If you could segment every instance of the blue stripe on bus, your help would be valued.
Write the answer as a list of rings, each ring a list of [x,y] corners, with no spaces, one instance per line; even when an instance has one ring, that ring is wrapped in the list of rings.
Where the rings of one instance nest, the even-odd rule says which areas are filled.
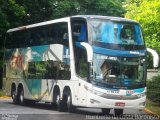
[[[99,47],[93,46],[93,49],[94,53],[102,54],[112,56],[117,56],[122,57],[120,56],[127,57],[133,57],[140,56],[144,56],[146,52],[146,50],[135,50],[137,51],[133,50],[131,50],[134,52],[138,52],[141,54],[136,54],[132,53],[134,54],[130,53],[131,51],[115,50],[103,48]]]
[[[134,89],[134,92],[137,93],[141,93],[146,89],[144,88],[140,88],[138,89]]]
[[[140,94],[140,93],[144,92],[145,88],[137,88],[139,89],[127,90],[126,92],[126,96],[132,96],[132,94],[136,93]],[[131,92],[130,93],[130,91],[131,91]]]

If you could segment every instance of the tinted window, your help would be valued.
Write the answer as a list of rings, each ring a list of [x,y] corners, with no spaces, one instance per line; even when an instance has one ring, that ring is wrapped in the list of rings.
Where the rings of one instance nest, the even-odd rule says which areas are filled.
[[[112,44],[116,44],[131,45],[144,45],[144,42],[142,36],[141,30],[139,25],[135,23],[116,22],[115,22],[107,20],[97,19],[91,19],[93,20],[89,21],[91,36],[91,40],[97,42]]]
[[[70,67],[67,63],[66,65],[65,62],[62,62],[50,60],[48,61],[37,61],[29,62],[28,69],[28,74],[26,70],[26,72],[24,72],[24,77],[30,79],[70,79],[71,76],[70,71]]]
[[[58,43],[67,45],[68,44],[67,40],[68,40],[67,36],[66,39],[63,37],[68,35],[68,27],[67,23],[56,23],[54,24],[48,25],[37,27],[26,29],[9,33],[7,34],[6,45],[7,48],[20,48],[32,46],[37,46],[42,45],[53,44]]]
[[[83,20],[76,20],[72,21],[72,33],[73,41],[78,42],[76,41],[81,42],[87,42],[88,41],[88,37],[87,34],[88,36],[87,29],[87,25],[85,21]]]
[[[86,49],[79,47],[76,45],[74,45],[75,57],[75,63],[76,71],[77,75],[78,75],[83,78],[87,79],[88,73],[88,69],[87,56]]]

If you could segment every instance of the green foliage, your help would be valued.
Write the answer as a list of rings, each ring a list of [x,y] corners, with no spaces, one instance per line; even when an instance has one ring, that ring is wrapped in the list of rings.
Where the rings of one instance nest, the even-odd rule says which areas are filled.
[[[2,49],[4,41],[5,35],[7,29],[21,25],[22,21],[21,23],[21,20],[25,14],[24,7],[19,5],[20,4],[17,4],[15,0],[0,0],[0,54],[2,54]]]
[[[145,107],[157,115],[160,115],[160,113],[159,104],[151,101],[149,100],[146,101],[146,106]]]
[[[122,3],[125,5],[123,5],[127,12],[125,16],[128,18],[130,18],[139,21],[143,29],[144,35],[144,36],[146,43],[147,47],[149,47],[155,49],[160,53],[160,29],[159,31],[160,25],[160,1],[158,0],[126,0],[126,2]]]
[[[0,97],[4,96],[4,93],[1,89],[0,92]]]
[[[25,14],[24,7],[19,5],[20,4],[17,4],[15,0],[6,0],[4,1],[0,0],[0,15],[1,13],[0,17],[3,19],[0,19],[1,20],[0,23],[0,31],[2,31],[4,33],[6,29],[8,29],[10,27],[16,27],[16,26],[21,24],[21,19]]]
[[[69,16],[80,14],[93,15],[100,15],[117,16],[123,16],[124,12],[125,12],[123,8],[122,7],[121,2],[113,0],[82,0],[59,0],[61,1],[56,1],[53,8],[54,14],[52,14],[52,17],[55,18]]]
[[[153,77],[152,79],[147,81],[147,95],[148,99],[159,104],[160,104],[160,83],[159,85],[160,81],[160,75]]]
[[[24,25],[31,24],[39,22],[42,22],[50,19],[51,15],[53,12],[52,4],[53,6],[56,0],[17,0],[17,3],[22,6],[23,6],[26,13],[23,19],[22,20],[22,24]]]
[[[49,1],[43,0],[22,0],[24,1],[17,0],[17,2],[18,4],[23,6],[26,12],[26,14],[23,20],[23,24],[31,24],[33,23],[45,21],[51,19],[59,18],[63,17],[76,15],[81,14],[88,14],[86,15],[92,14],[99,15],[118,16],[123,16],[125,12],[121,4],[122,3],[117,0],[116,1],[114,0],[91,0],[47,0]]]

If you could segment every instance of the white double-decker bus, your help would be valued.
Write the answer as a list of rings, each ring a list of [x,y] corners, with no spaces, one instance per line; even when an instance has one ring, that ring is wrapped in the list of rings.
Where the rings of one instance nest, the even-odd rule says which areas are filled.
[[[143,39],[140,26],[137,22],[127,19],[117,17],[97,16],[90,16],[82,15],[80,16],[75,16],[58,19],[35,24],[29,25],[8,30],[7,33],[5,45],[4,64],[3,85],[5,86],[5,90],[8,95],[11,95],[14,103],[23,105],[28,102],[37,102],[41,101],[49,103],[56,104],[59,111],[67,110],[72,113],[76,107],[80,107],[101,108],[104,114],[109,114],[111,109],[114,109],[116,115],[123,114],[123,109],[127,108],[140,109],[144,109],[146,98],[146,48]]]

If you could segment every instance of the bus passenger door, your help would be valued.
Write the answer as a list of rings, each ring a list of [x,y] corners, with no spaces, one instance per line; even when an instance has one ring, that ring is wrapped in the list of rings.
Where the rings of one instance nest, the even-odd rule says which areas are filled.
[[[87,54],[85,49],[79,47],[75,47],[75,63],[76,73],[78,77],[79,81],[78,79],[78,104],[81,106],[86,106],[87,93],[85,88],[87,84],[88,72],[88,65],[87,58]]]
[[[72,25],[72,34],[73,42],[74,54],[75,66],[76,74],[78,78],[78,105],[82,106],[86,106],[87,98],[87,93],[85,87],[87,85],[88,71],[87,53],[87,51],[85,47],[81,44],[88,41],[87,25],[86,21],[83,19],[75,19],[73,18],[71,23]]]

